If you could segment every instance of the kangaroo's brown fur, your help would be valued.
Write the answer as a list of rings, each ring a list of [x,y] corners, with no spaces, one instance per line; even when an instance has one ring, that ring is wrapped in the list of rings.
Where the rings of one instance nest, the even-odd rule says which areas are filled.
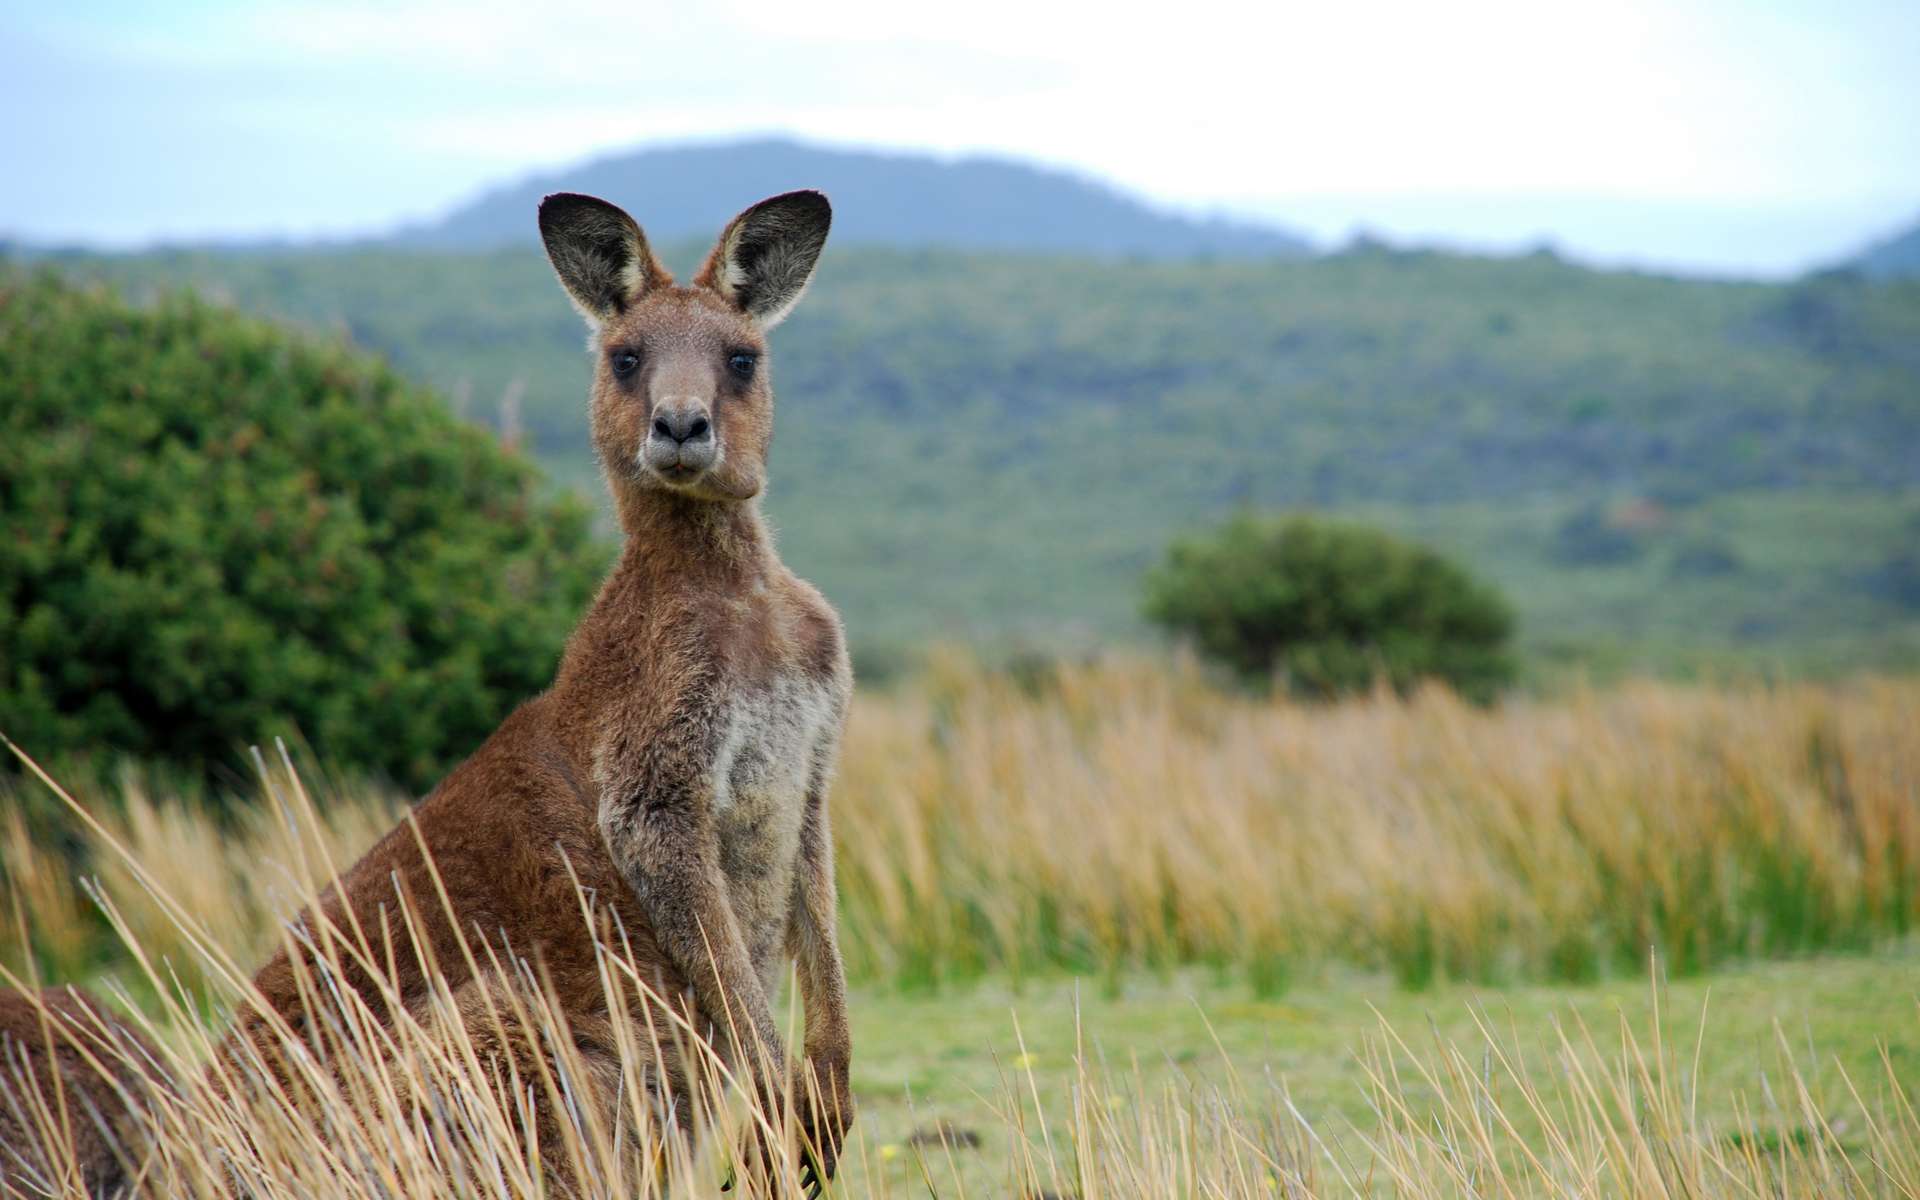
[[[0,1190],[8,1194],[60,1194],[77,1182],[90,1196],[122,1195],[146,1144],[135,1116],[165,1082],[160,1058],[150,1042],[93,996],[77,988],[51,988],[40,992],[0,991]]]
[[[582,917],[575,880],[615,919],[660,993],[682,998],[769,1103],[783,1090],[759,1065],[787,1063],[770,1003],[788,956],[796,960],[805,1019],[804,1061],[816,1073],[823,1102],[798,1115],[830,1164],[853,1113],[847,1083],[851,1046],[840,957],[826,793],[852,683],[839,620],[822,596],[781,564],[758,508],[773,420],[764,331],[799,299],[825,238],[830,210],[818,193],[794,193],[757,204],[732,222],[690,286],[675,286],[630,217],[609,203],[573,195],[550,196],[541,207],[541,227],[557,274],[593,329],[592,435],[626,539],[617,565],[568,643],[553,687],[520,708],[320,900],[336,927],[390,928],[398,891],[420,917],[429,959],[456,990],[495,986],[474,978],[455,933],[542,970],[576,1030],[609,1020],[591,931]],[[415,1004],[429,987],[416,947],[403,945],[379,982],[355,966],[346,977],[379,1010],[380,982]],[[301,1029],[300,968],[283,949],[258,974],[255,985],[275,1011]],[[263,1015],[243,1016],[234,1036],[267,1042]]]

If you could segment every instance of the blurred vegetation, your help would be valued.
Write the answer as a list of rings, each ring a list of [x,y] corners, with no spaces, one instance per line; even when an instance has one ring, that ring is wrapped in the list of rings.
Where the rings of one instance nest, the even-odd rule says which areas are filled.
[[[331,758],[422,788],[477,745],[515,704],[543,685],[606,560],[581,503],[551,495],[532,464],[373,357],[178,296],[136,309],[100,288],[78,288],[48,273],[0,272],[0,666],[0,729],[39,757],[126,754],[199,772],[238,762],[238,750],[277,734],[302,733]]]
[[[1146,633],[1136,604],[1141,578],[1171,541],[1245,508],[1333,510],[1416,538],[1474,570],[1514,599],[1527,660],[1605,670],[1772,665],[1795,671],[1920,665],[1920,617],[1895,588],[1863,588],[1911,544],[1920,508],[1920,281],[1872,283],[1843,272],[1789,284],[1705,282],[1584,269],[1545,254],[1494,260],[1367,246],[1310,261],[1117,262],[830,247],[817,286],[774,338],[780,404],[770,507],[787,561],[826,590],[868,658],[884,659],[933,635],[1069,648]],[[67,269],[118,279],[138,291],[188,281],[249,308],[340,331],[450,394],[457,412],[519,429],[559,479],[598,491],[586,442],[583,331],[537,252],[449,253],[349,248],[64,258]],[[1705,540],[1722,545],[1738,570],[1677,568],[1676,555]],[[683,269],[703,246],[668,248]]]
[[[1381,680],[1404,692],[1422,679],[1437,678],[1469,698],[1487,702],[1512,679],[1515,667],[1507,649],[1514,622],[1504,598],[1438,554],[1365,526],[1296,516],[1265,519],[1242,513],[1208,536],[1176,540],[1165,563],[1147,576],[1145,612],[1154,622],[1194,639],[1200,649],[1248,680],[1277,679],[1298,694],[1322,699],[1366,689]]]

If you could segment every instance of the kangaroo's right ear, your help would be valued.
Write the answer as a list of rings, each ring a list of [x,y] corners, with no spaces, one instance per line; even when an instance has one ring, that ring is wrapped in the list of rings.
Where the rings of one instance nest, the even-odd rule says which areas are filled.
[[[817,264],[831,225],[831,207],[825,195],[811,189],[778,195],[753,205],[730,222],[694,279],[694,285],[712,288],[724,299],[768,329],[782,321],[802,296]]]
[[[650,290],[670,285],[673,280],[653,255],[638,224],[621,208],[598,198],[572,193],[555,193],[544,198],[539,209],[539,223],[548,258],[575,306],[595,328],[624,310]]]

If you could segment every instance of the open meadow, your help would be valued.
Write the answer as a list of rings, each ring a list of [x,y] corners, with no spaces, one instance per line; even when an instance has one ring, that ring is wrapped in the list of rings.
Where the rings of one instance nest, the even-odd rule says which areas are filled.
[[[1920,154],[1920,0],[1255,5],[1203,0],[1135,15],[1029,0],[966,6],[202,0],[186,4],[0,4],[0,1195],[8,1200],[1920,1200]]]
[[[1189,663],[1123,659],[998,673],[958,654],[937,656],[914,682],[857,698],[834,797],[843,937],[854,982],[855,1091],[861,1107],[836,1194],[970,1196],[1920,1195],[1920,946],[1920,682],[1867,678],[1835,683],[1634,684],[1476,708],[1439,689],[1315,706],[1222,690]],[[249,970],[281,935],[281,921],[405,809],[397,794],[307,771],[303,787],[269,756],[264,802],[216,815],[136,770],[76,798],[92,825],[26,778],[0,838],[8,904],[1,960],[17,978],[92,982],[148,1021],[175,1078],[195,1078]],[[259,1195],[431,1195],[451,1146],[475,1168],[465,1195],[537,1195],[511,1115],[474,1057],[422,1027],[413,1045],[362,1054],[371,1095],[462,1095],[461,1116],[365,1128],[354,1088],[337,1091],[338,1117],[318,1131],[191,1086],[165,1104],[150,1194]],[[625,1148],[582,1134],[576,1148],[595,1194],[712,1194],[731,1169],[725,1122],[710,1143],[665,1146],[637,1173]]]

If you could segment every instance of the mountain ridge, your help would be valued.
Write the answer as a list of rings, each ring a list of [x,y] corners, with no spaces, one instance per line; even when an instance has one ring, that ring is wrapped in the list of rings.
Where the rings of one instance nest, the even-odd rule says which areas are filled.
[[[1907,227],[1869,244],[1843,266],[1857,271],[1870,278],[1885,279],[1920,277],[1920,221],[1916,221]]]
[[[778,137],[665,145],[609,154],[488,188],[436,219],[406,225],[379,241],[391,247],[484,250],[535,244],[530,216],[543,194],[572,190],[602,196],[642,214],[650,237],[663,242],[713,235],[744,202],[805,186],[825,190],[834,201],[836,244],[1154,258],[1223,257],[1236,258],[1303,257],[1314,250],[1304,237],[1276,226],[1188,215],[1160,208],[1108,183],[1059,168],[988,154],[945,159],[925,154],[836,147]]]

